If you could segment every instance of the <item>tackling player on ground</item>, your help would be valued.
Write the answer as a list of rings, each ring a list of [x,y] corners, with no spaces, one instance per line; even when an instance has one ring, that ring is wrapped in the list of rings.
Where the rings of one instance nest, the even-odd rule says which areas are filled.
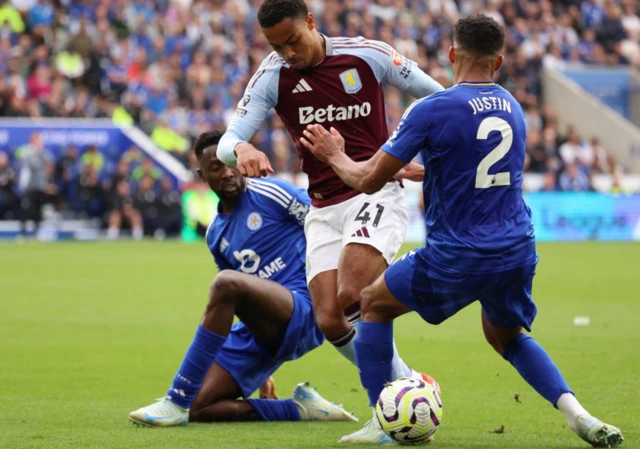
[[[310,201],[305,191],[279,179],[247,180],[238,171],[227,166],[217,159],[216,152],[222,132],[209,132],[201,135],[193,145],[199,164],[198,173],[202,181],[207,183],[220,199],[218,214],[207,231],[206,242],[220,271],[211,285],[208,303],[200,325],[168,392],[166,397],[153,404],[130,413],[129,420],[142,425],[163,427],[185,425],[190,421],[287,421],[310,420],[339,421],[358,420],[341,408],[325,400],[306,384],[297,385],[291,400],[247,399],[262,385],[268,385],[270,377],[284,362],[298,358],[321,344],[324,339],[315,322],[305,277],[305,241],[303,228]],[[233,325],[234,315],[241,320]]]
[[[480,15],[460,20],[454,30],[454,45],[448,53],[454,68],[455,87],[416,102],[408,109],[393,135],[373,158],[365,162],[354,161],[344,151],[344,141],[334,128],[329,132],[317,125],[310,126],[303,142],[317,157],[331,165],[345,183],[361,191],[371,193],[379,190],[420,152],[425,165],[423,188],[426,206],[427,245],[411,252],[394,264],[361,295],[362,320],[356,346],[362,384],[367,390],[373,407],[384,385],[392,377],[389,366],[393,353],[392,333],[394,318],[414,310],[428,323],[439,324],[476,300],[482,304],[482,325],[487,341],[536,391],[564,414],[571,429],[595,447],[617,447],[623,440],[620,430],[593,417],[580,405],[559,370],[544,349],[522,329],[529,331],[537,310],[531,297],[533,277],[538,259],[530,211],[522,197],[523,166],[525,157],[526,127],[521,106],[508,92],[492,82],[493,76],[503,63],[504,30],[493,19]]]
[[[388,138],[382,86],[391,85],[418,98],[441,91],[442,87],[417,67],[416,63],[400,55],[387,44],[362,38],[329,38],[316,31],[313,17],[302,0],[266,0],[260,7],[258,18],[264,35],[275,51],[266,58],[251,80],[218,149],[218,157],[227,164],[238,167],[242,173],[250,177],[266,176],[272,170],[266,155],[247,143],[274,107],[294,141],[302,162],[302,168],[309,178],[309,193],[312,204],[305,226],[307,241],[307,278],[318,325],[328,340],[349,360],[355,364],[354,340],[360,316],[359,297],[362,290],[377,278],[394,258],[404,240],[408,221],[403,189],[399,181],[389,180],[377,194],[364,195],[341,181],[329,166],[319,161],[300,144],[302,133],[308,124],[319,123],[336,127],[345,136],[347,152],[354,160],[368,160]],[[415,374],[394,351],[392,370],[396,378]],[[362,442],[378,442],[363,437]]]

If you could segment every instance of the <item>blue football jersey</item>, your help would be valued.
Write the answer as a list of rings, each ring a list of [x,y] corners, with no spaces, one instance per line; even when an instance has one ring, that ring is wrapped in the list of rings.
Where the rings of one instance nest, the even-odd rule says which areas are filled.
[[[419,153],[425,166],[425,177],[423,185],[427,242],[423,250],[431,266],[448,272],[481,273],[499,272],[537,262],[531,213],[524,201],[522,193],[523,169],[525,158],[526,131],[523,109],[511,94],[496,84],[463,82],[449,89],[417,101],[410,106],[395,131],[381,149],[407,163]]]
[[[267,179],[249,179],[237,205],[231,213],[219,213],[209,227],[206,236],[207,244],[220,270],[229,269],[253,275],[276,282],[291,290],[303,291],[307,289],[305,264],[306,256],[306,242],[304,232],[304,222],[309,208],[310,200],[306,191],[282,180],[271,178]]]

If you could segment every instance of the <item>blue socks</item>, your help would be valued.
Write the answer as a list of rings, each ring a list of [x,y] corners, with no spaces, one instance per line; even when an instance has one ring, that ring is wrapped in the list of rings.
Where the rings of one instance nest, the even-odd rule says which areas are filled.
[[[189,408],[197,393],[200,389],[203,381],[208,371],[212,365],[217,354],[224,344],[228,337],[211,332],[199,325],[193,340],[186,353],[182,363],[174,379],[168,394],[173,402],[183,408]]]
[[[263,399],[249,399],[247,400],[265,421],[300,421],[300,414],[297,406],[292,399],[281,400]]]
[[[565,393],[573,393],[567,384],[559,370],[544,349],[531,336],[524,334],[520,334],[506,349],[503,354],[503,358],[511,363],[516,369],[524,380],[535,389],[538,393],[555,406],[561,395]]]
[[[370,406],[375,406],[379,396],[386,383],[392,381],[392,362],[394,353],[393,342],[393,323],[377,323],[361,321],[357,337],[355,343],[356,357],[362,385],[367,391],[370,401]]]

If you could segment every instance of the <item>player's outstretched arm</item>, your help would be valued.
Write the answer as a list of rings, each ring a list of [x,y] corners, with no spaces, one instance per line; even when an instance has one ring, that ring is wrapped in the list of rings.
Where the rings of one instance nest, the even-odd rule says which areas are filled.
[[[300,140],[317,158],[331,166],[336,173],[346,184],[359,191],[369,194],[379,191],[388,182],[405,166],[404,162],[383,151],[378,151],[369,161],[357,162],[353,161],[344,151],[344,140],[338,131],[333,128],[329,131],[319,125],[309,125],[304,132],[305,137]]]
[[[223,163],[233,167],[237,167],[244,176],[253,177],[267,176],[267,174],[274,172],[266,155],[248,143],[265,119],[270,109],[276,106],[278,99],[278,81],[279,73],[278,56],[274,52],[264,60],[259,69],[251,79],[232,119],[218,145],[217,156]]]

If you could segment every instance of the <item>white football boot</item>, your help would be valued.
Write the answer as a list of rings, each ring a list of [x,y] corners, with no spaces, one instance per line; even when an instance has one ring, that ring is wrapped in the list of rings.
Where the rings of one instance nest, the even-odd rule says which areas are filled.
[[[301,421],[359,421],[353,414],[346,411],[341,405],[337,405],[326,400],[314,389],[310,387],[308,382],[297,384],[291,397],[296,404],[300,413]]]
[[[363,428],[351,434],[342,437],[339,441],[339,443],[352,444],[365,444],[388,445],[393,445],[398,443],[385,434],[380,425],[377,418],[374,416],[373,418],[366,422]]]
[[[607,424],[588,414],[583,414],[576,417],[576,433],[585,441],[589,443],[594,447],[599,448],[615,448],[621,445],[624,440],[620,429]]]
[[[134,424],[149,427],[164,427],[187,426],[189,415],[189,410],[181,407],[172,402],[169,397],[159,398],[155,403],[132,412],[129,415],[129,420]]]

